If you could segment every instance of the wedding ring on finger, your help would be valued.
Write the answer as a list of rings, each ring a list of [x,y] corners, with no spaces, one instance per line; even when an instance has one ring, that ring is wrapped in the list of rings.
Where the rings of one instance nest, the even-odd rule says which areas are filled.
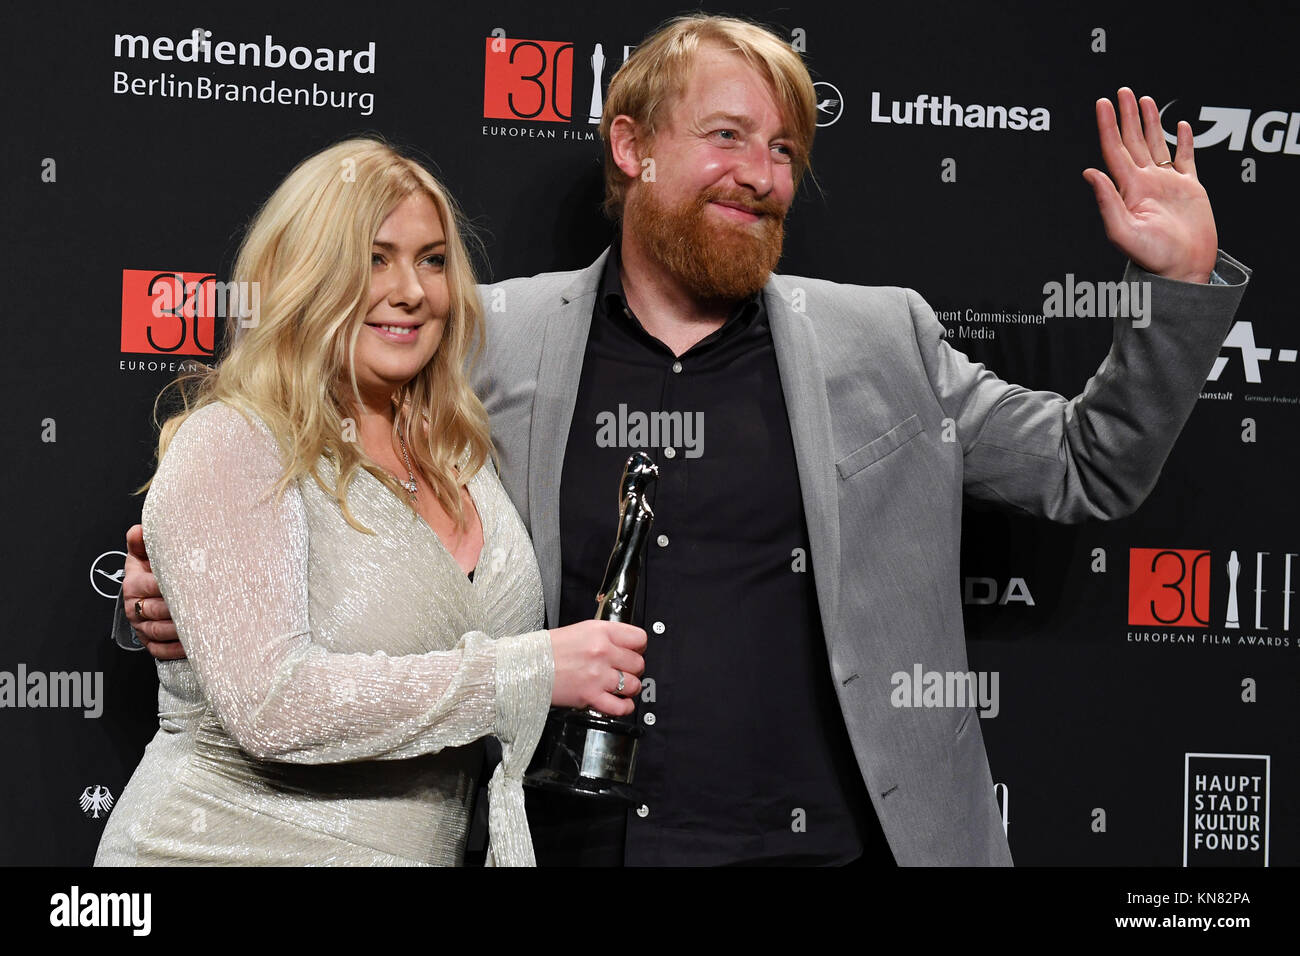
[[[147,620],[143,612],[143,607],[142,600],[137,600],[135,603],[135,611],[139,620],[143,621]]]
[[[1167,160],[1165,161],[1158,162],[1155,164],[1157,167],[1168,166],[1173,166],[1173,160]]]
[[[619,676],[618,683],[616,689],[617,692],[622,692],[625,687],[625,677],[624,672],[616,669]]]

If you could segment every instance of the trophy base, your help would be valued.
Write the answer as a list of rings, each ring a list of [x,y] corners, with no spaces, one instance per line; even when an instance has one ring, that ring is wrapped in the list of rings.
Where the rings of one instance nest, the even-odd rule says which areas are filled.
[[[531,764],[524,780],[526,786],[574,796],[635,806],[642,802],[631,784],[634,773],[637,741],[644,731],[636,725],[589,710],[551,709]]]

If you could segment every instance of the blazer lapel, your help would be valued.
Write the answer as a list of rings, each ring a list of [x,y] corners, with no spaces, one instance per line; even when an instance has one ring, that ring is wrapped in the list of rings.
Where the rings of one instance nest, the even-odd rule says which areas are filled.
[[[529,526],[542,580],[548,623],[553,627],[558,625],[561,579],[559,496],[563,462],[574,409],[596,293],[609,252],[607,248],[591,266],[581,271],[559,297],[546,319],[531,420],[528,467]]]
[[[785,277],[770,276],[764,294],[794,446],[824,631],[829,639],[835,625],[840,589],[840,536],[838,500],[830,415],[825,376],[816,345],[816,338],[809,315],[789,308]]]

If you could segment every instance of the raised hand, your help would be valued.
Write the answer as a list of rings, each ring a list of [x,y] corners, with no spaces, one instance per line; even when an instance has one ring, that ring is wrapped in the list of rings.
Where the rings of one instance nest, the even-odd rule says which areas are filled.
[[[1217,257],[1217,233],[1208,195],[1197,179],[1193,156],[1193,133],[1185,120],[1178,123],[1176,155],[1171,159],[1154,99],[1144,96],[1139,103],[1128,87],[1118,90],[1120,125],[1109,99],[1097,100],[1096,114],[1102,154],[1111,177],[1092,167],[1082,173],[1094,190],[1108,238],[1131,260],[1148,271],[1171,279],[1207,283]]]

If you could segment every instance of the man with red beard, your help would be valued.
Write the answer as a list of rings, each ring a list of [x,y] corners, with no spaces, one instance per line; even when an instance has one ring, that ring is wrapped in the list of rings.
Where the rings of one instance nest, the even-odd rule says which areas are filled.
[[[962,492],[1066,522],[1131,513],[1149,492],[1210,368],[1247,280],[1248,269],[1218,251],[1213,215],[1193,165],[1190,127],[1182,123],[1171,159],[1152,100],[1120,90],[1121,133],[1109,100],[1096,106],[1103,152],[1114,180],[1088,169],[1108,235],[1132,261],[1125,280],[1151,283],[1150,325],[1117,321],[1111,354],[1082,394],[1073,400],[1008,384],[950,347],[930,308],[911,290],[849,286],[773,273],[781,253],[784,219],[808,160],[816,118],[812,82],[798,56],[778,37],[742,20],[694,15],[671,22],[640,45],[610,82],[600,131],[606,148],[606,209],[620,225],[614,245],[584,271],[510,280],[486,290],[489,352],[475,375],[501,455],[501,478],[533,535],[552,626],[590,617],[614,533],[616,479],[631,449],[647,449],[661,467],[653,502],[656,518],[634,620],[651,634],[637,714],[643,728],[634,783],[644,802],[630,809],[530,791],[528,811],[540,864],[1010,864],[975,707],[901,708],[890,702],[892,673],[967,671],[958,571]],[[123,589],[129,614],[157,656],[177,656],[165,611],[136,541]]]

